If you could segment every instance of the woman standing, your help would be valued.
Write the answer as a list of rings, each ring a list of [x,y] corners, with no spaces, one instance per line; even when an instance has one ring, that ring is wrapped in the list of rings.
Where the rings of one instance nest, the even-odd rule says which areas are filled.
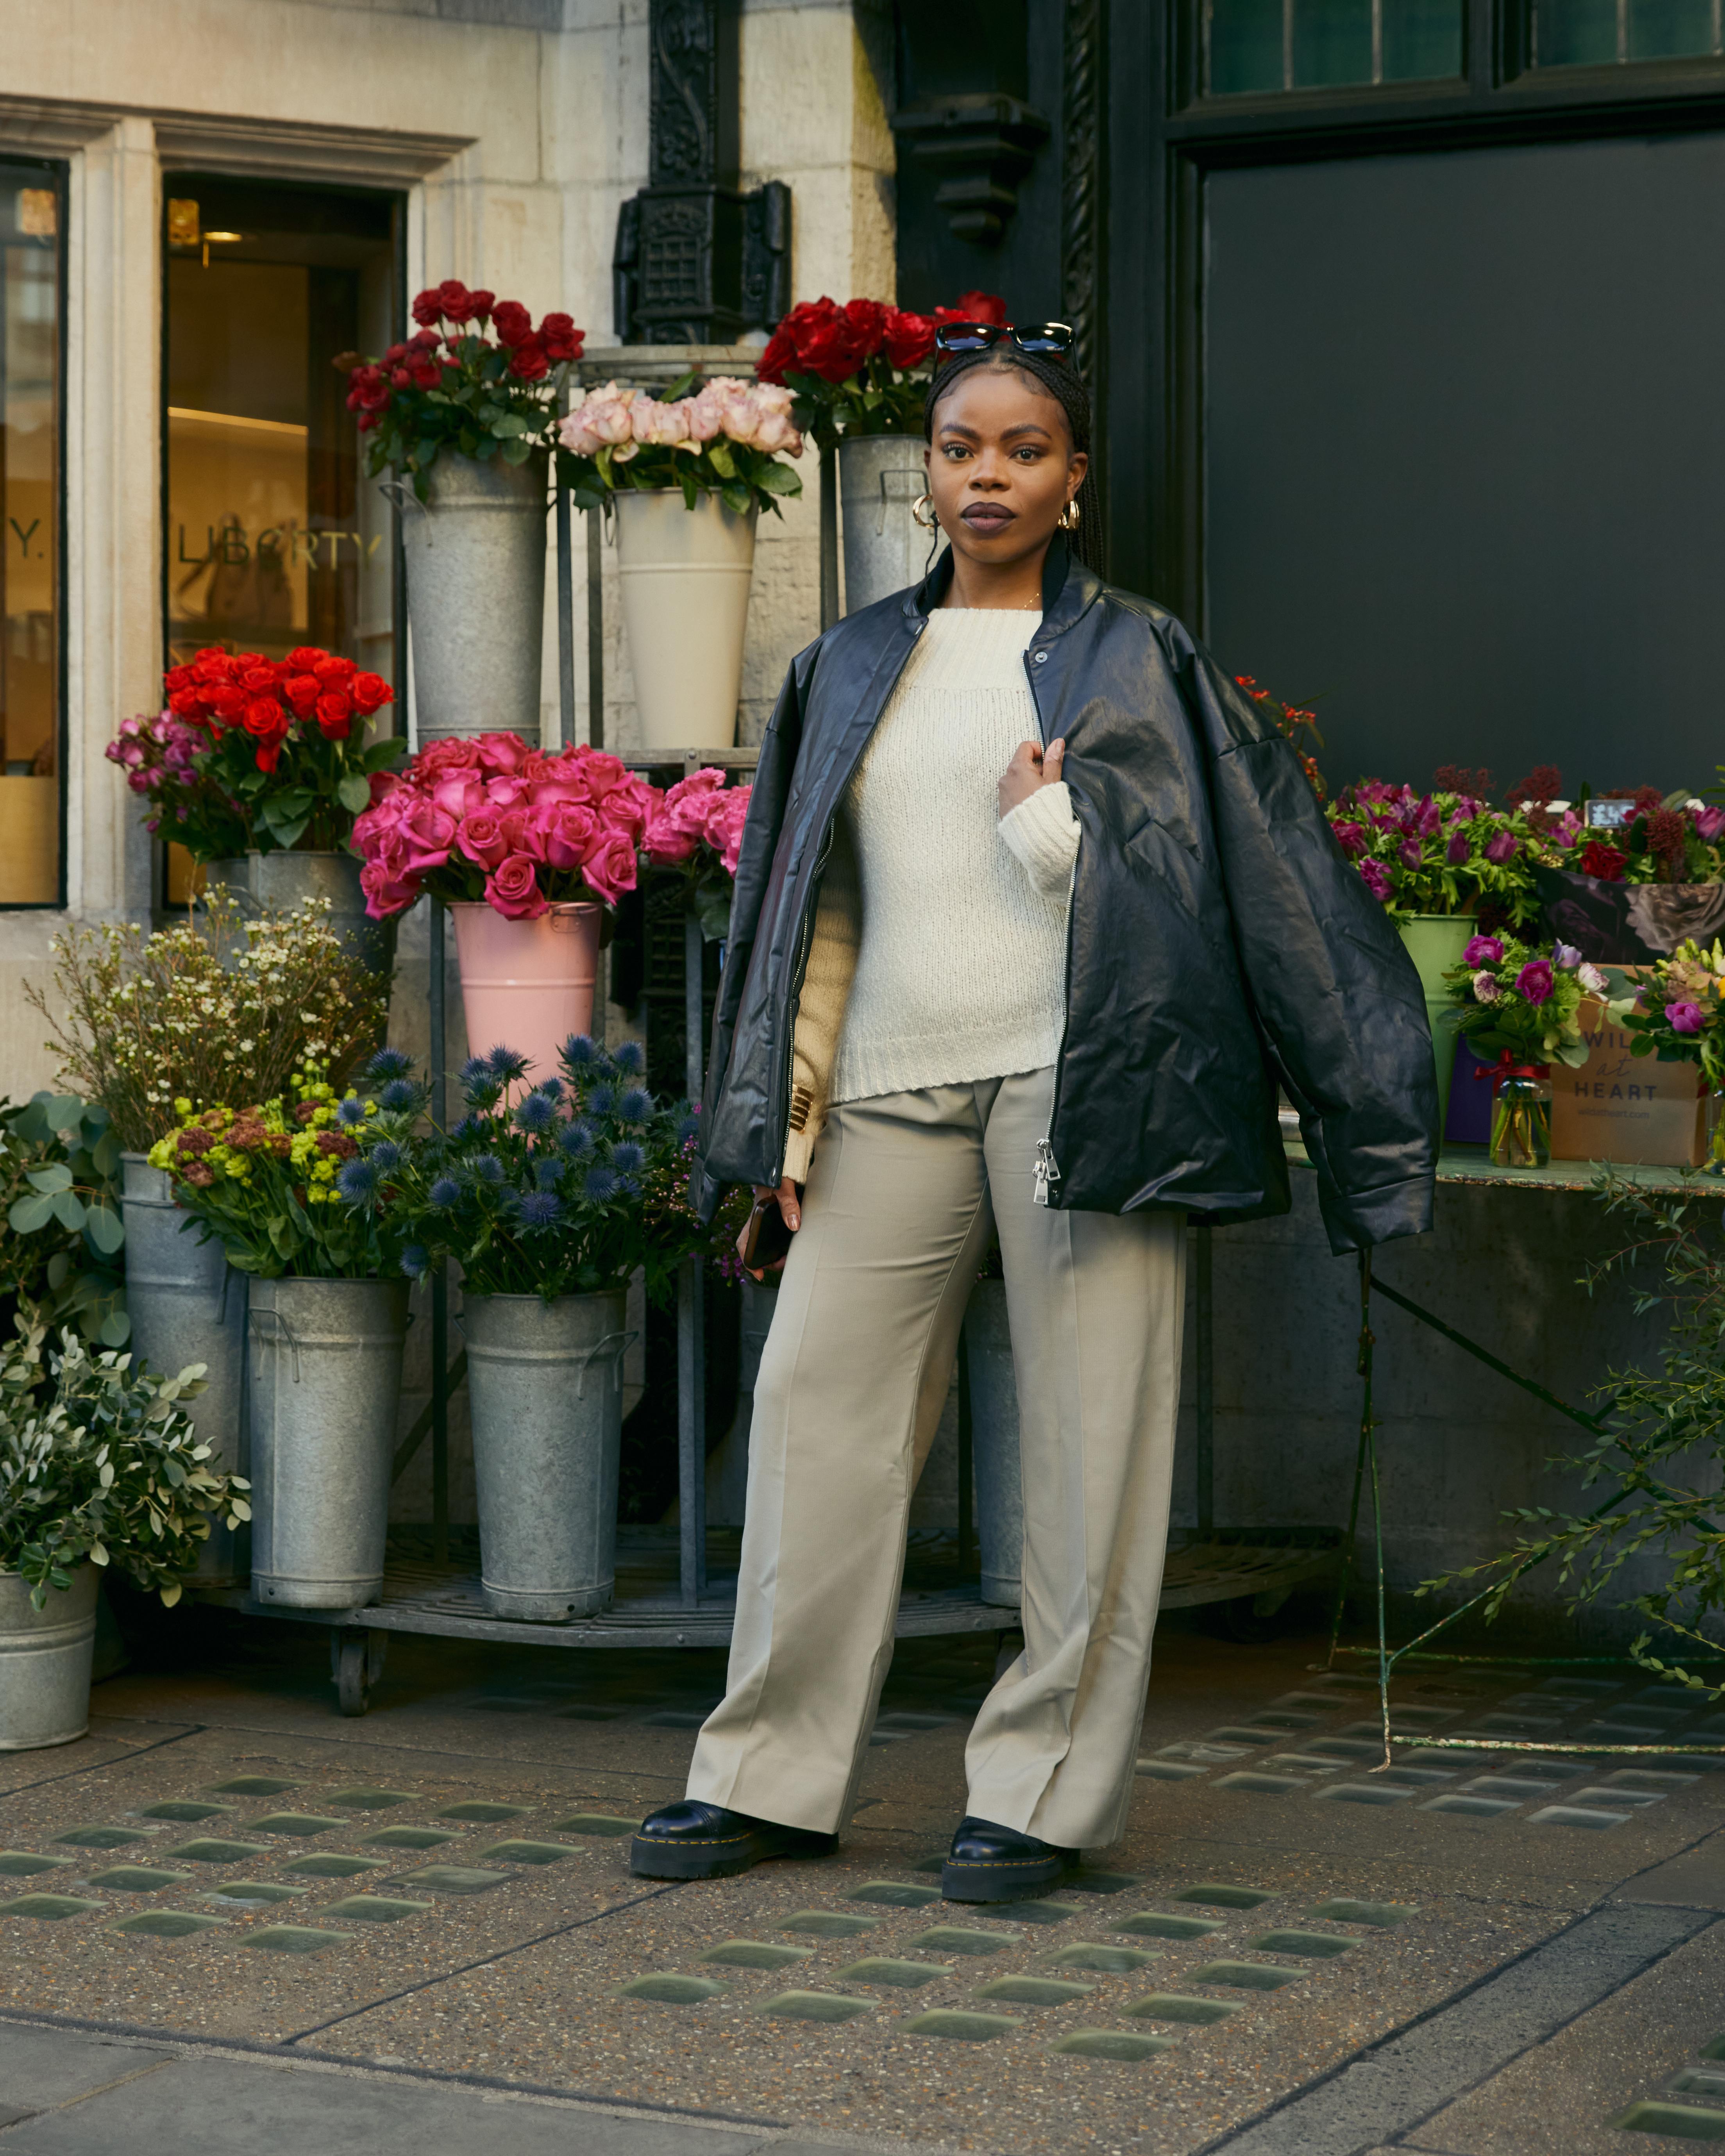
[[[1165,1548],[1179,1378],[1186,1226],[1275,1214],[1291,1202],[1276,1109],[1278,1085],[1299,1111],[1332,1246],[1343,1252],[1429,1226],[1436,1119],[1431,1051],[1417,978],[1384,912],[1342,857],[1291,750],[1172,616],[1102,582],[1085,556],[1095,529],[1088,401],[1064,328],[947,325],[925,413],[929,511],[950,545],[923,584],[839,622],[793,662],[762,746],[739,869],[703,1116],[702,1196],[741,1181],[776,1204],[793,1239],[755,1394],[746,1523],[727,1693],[701,1731],[685,1799],[645,1820],[632,1845],[634,1871],[660,1877],[720,1876],[772,1856],[828,1851],[847,1818],[892,1645],[910,1500],[945,1400],[965,1306],[992,1224],[1001,1245],[1021,1414],[1024,1650],[983,1702],[966,1752],[968,1800],[942,1876],[949,1898],[989,1902],[1042,1892],[1126,1825]]]

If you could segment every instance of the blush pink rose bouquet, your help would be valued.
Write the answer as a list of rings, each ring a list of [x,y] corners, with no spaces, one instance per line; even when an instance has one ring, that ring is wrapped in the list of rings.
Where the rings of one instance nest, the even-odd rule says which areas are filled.
[[[701,492],[716,492],[738,515],[757,506],[778,511],[775,496],[800,494],[801,479],[780,458],[800,456],[804,444],[793,417],[793,393],[785,385],[718,376],[702,382],[691,372],[672,385],[664,399],[612,381],[596,388],[557,425],[559,480],[573,490],[577,505],[588,510],[603,507],[619,490],[680,490],[691,511]]]
[[[373,778],[373,804],[357,819],[352,835],[370,915],[380,919],[400,913],[425,891],[447,901],[486,901],[506,918],[536,918],[554,903],[593,901],[610,907],[636,885],[644,835],[662,812],[666,796],[628,770],[616,757],[582,747],[553,753],[532,749],[513,733],[490,733],[475,739],[441,739],[418,753],[399,776]]]
[[[726,934],[732,887],[752,790],[748,784],[726,785],[723,770],[706,767],[673,785],[665,795],[644,834],[641,850],[644,864],[651,868],[684,870],[690,882],[689,903],[709,941]]]

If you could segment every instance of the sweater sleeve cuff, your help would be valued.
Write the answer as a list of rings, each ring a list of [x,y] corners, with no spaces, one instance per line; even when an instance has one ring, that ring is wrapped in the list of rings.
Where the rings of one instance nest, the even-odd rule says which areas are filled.
[[[819,1132],[819,1127],[793,1129],[788,1133],[782,1176],[798,1184],[807,1183],[815,1142]]]
[[[1080,843],[1080,827],[1073,813],[1068,788],[1063,780],[1040,787],[999,821],[999,834],[1024,866],[1037,890],[1046,898],[1064,898],[1068,893]]]

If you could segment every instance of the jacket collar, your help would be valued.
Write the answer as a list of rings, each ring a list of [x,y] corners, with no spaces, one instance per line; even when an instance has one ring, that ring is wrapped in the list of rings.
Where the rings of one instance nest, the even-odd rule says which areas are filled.
[[[1042,621],[1032,642],[1040,645],[1064,633],[1089,608],[1104,588],[1102,580],[1072,553],[1064,537],[1057,532],[1050,545],[1043,572]],[[905,617],[922,620],[943,603],[953,578],[952,552],[948,546],[942,553],[922,583],[907,590],[902,606]]]

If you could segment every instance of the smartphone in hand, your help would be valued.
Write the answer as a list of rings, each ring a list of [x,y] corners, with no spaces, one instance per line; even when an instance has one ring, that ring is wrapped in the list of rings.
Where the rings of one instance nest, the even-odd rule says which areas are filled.
[[[789,1251],[793,1235],[783,1218],[776,1192],[757,1198],[747,1223],[742,1255],[744,1268],[753,1274],[780,1263]]]

